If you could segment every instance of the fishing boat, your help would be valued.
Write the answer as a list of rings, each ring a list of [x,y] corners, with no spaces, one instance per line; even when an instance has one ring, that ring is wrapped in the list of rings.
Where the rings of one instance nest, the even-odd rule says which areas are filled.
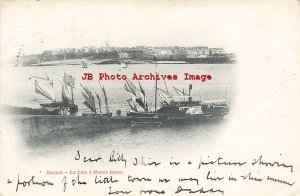
[[[162,119],[167,119],[174,122],[176,121],[180,123],[185,123],[195,121],[202,121],[200,122],[206,121],[223,119],[224,116],[228,114],[230,109],[227,104],[226,99],[215,100],[211,100],[193,101],[191,94],[192,86],[190,83],[189,88],[189,93],[187,94],[174,87],[175,92],[180,96],[174,96],[168,92],[162,91],[164,90],[159,89],[159,94],[162,99],[162,106],[157,112]],[[180,99],[180,100],[175,101],[176,97]]]
[[[81,84],[80,84],[83,89],[83,91],[81,92],[84,99],[84,100],[83,104],[90,110],[89,112],[85,111],[83,111],[82,116],[90,116],[95,115],[97,114],[95,102],[95,99],[92,93],[87,86],[85,86]]]
[[[80,84],[83,90],[82,92],[81,92],[84,99],[84,100],[83,104],[90,110],[88,111],[83,111],[82,115],[84,116],[88,116],[101,115],[111,117],[112,115],[112,114],[109,110],[108,101],[106,93],[104,86],[101,86],[100,82],[98,81],[100,88],[103,93],[105,104],[106,113],[102,113],[101,106],[101,101],[99,93],[96,91],[95,90],[91,91],[88,87],[81,84]],[[95,101],[95,96],[93,95],[93,91],[98,101],[99,111],[97,112],[96,102]]]
[[[121,62],[120,64],[121,68],[127,68],[128,66],[125,62]]]
[[[175,87],[172,87],[177,95],[175,96],[168,91],[164,90],[160,88],[156,88],[157,94],[160,98],[160,104],[161,106],[153,111],[148,110],[146,98],[146,94],[139,82],[140,90],[130,81],[126,81],[125,89],[131,95],[131,99],[127,100],[130,107],[130,111],[126,114],[131,117],[130,122],[132,127],[143,126],[152,126],[175,125],[183,125],[202,122],[209,122],[221,119],[229,113],[229,107],[224,99],[220,100],[194,101],[191,95],[192,85],[189,85],[189,92],[190,93],[186,94],[183,89],[182,91]],[[137,107],[143,110],[138,111]],[[137,93],[139,92],[141,96]]]
[[[15,66],[18,67],[23,67],[23,45],[21,45],[21,47],[19,51],[17,56],[17,60]]]
[[[103,84],[102,87],[99,81],[98,82],[98,83],[103,93],[105,104],[106,113],[101,115],[112,116],[112,112],[110,112],[108,104],[108,100],[107,95]],[[99,98],[99,102],[100,104],[100,100]]]
[[[88,68],[88,66],[86,60],[82,60],[81,62],[82,64],[82,68]]]
[[[45,103],[41,103],[40,106],[50,111],[55,111],[60,115],[73,115],[73,117],[78,110],[78,106],[74,104],[73,92],[74,86],[74,77],[68,74],[64,73],[63,77],[62,75],[62,80],[59,79],[60,84],[61,82],[62,88],[61,100],[59,102],[57,99],[55,95],[53,81],[48,76],[46,72],[46,77],[32,76],[29,77],[30,80],[33,80],[33,83],[35,88],[35,92],[50,101],[50,102]]]

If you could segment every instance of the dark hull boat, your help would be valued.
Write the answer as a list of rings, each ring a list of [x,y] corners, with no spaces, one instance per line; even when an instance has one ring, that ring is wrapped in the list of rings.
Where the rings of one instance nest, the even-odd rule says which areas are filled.
[[[212,122],[223,119],[225,115],[229,113],[230,109],[226,103],[222,101],[215,101],[217,102],[210,103],[200,102],[196,102],[199,104],[192,106],[187,106],[189,102],[175,102],[171,105],[166,106],[162,106],[157,112],[131,112],[127,115],[130,116],[130,123],[132,127],[141,126],[155,126],[190,125],[192,124]],[[179,106],[184,105],[186,106]]]
[[[151,112],[148,111],[146,96],[145,92],[139,82],[139,91],[137,87],[136,88],[132,82],[126,81],[125,88],[128,91],[132,98],[128,102],[130,106],[131,111],[126,114],[130,117],[130,123],[132,127],[143,126],[151,127],[152,126],[156,127],[157,126],[185,125],[189,124],[211,122],[218,120],[223,119],[224,116],[228,114],[230,109],[225,100],[194,101],[192,99],[191,93],[192,85],[189,85],[189,93],[187,94],[180,90],[174,87],[174,89],[178,96],[174,96],[167,91],[160,89],[156,87],[155,98],[156,99],[157,93],[160,97],[161,108],[156,110],[156,104],[155,106],[155,111]],[[138,111],[136,105],[138,105],[145,111]],[[176,97],[180,99],[180,101],[174,101]],[[155,100],[155,105],[157,101]],[[140,93],[140,97],[138,96]]]

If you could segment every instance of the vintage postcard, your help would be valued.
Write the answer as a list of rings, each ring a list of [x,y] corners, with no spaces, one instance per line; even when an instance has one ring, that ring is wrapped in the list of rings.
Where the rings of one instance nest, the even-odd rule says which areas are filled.
[[[300,13],[299,1],[201,1],[189,0],[185,1],[83,0],[60,1],[56,0],[26,0],[16,1],[2,0],[1,4],[0,101],[0,196],[71,195],[111,196],[129,195],[133,196],[152,195],[216,195],[241,196],[264,195],[293,196],[300,195],[299,177],[300,157],[300,77],[300,27],[299,23]]]

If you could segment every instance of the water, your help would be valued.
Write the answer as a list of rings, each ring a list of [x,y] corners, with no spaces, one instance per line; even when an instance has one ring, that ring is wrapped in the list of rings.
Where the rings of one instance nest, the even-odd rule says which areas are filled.
[[[63,135],[57,136],[47,136],[37,139],[31,139],[25,142],[28,147],[28,155],[32,156],[47,157],[55,155],[60,156],[64,156],[67,154],[72,154],[78,150],[82,150],[91,154],[98,154],[95,152],[107,153],[107,154],[113,150],[129,153],[133,152],[141,155],[145,151],[149,154],[156,154],[158,153],[171,154],[175,152],[180,154],[184,153],[187,149],[200,148],[203,150],[209,150],[214,147],[214,144],[221,133],[220,133],[222,126],[226,126],[228,122],[225,120],[224,122],[213,124],[209,124],[194,126],[189,126],[182,128],[166,128],[168,127],[151,129],[152,128],[144,129],[146,128],[134,129],[130,128],[117,130],[111,130],[110,132],[90,134]]]
[[[227,133],[222,132],[222,128],[230,121],[230,117],[222,123],[191,126],[180,128],[170,128],[140,129],[136,130],[130,129],[116,130],[106,133],[100,133],[93,135],[80,135],[48,136],[44,138],[31,140],[24,142],[26,149],[26,154],[36,157],[55,157],[73,154],[79,149],[90,153],[99,151],[109,153],[112,149],[127,152],[133,151],[142,153],[146,150],[149,154],[164,153],[170,154],[180,152],[185,155],[185,151],[195,148],[200,148],[203,150],[211,150],[214,146],[220,136]],[[131,65],[126,69],[122,69],[119,65],[90,65],[87,69],[83,69],[80,65],[70,65],[39,67],[24,67],[18,68],[14,67],[7,70],[10,77],[6,77],[4,81],[6,82],[3,89],[3,103],[10,105],[38,108],[40,102],[48,102],[40,96],[34,93],[33,81],[28,79],[30,75],[39,76],[43,77],[47,71],[49,77],[54,79],[55,92],[58,99],[61,95],[61,84],[56,78],[55,74],[61,75],[65,72],[70,74],[75,77],[75,87],[74,94],[75,102],[79,107],[79,113],[86,109],[82,102],[80,82],[101,93],[97,80],[99,72],[111,74],[126,74],[128,78],[132,77],[133,73],[142,74],[155,73],[155,65],[151,64],[137,64]],[[225,89],[227,88],[226,98],[230,106],[233,107],[234,94],[235,90],[235,76],[236,66],[232,64],[217,64],[209,65],[185,64],[181,65],[163,64],[158,64],[157,71],[161,74],[178,74],[178,80],[172,80],[166,81],[167,87],[172,94],[174,94],[173,85],[179,89],[183,89],[187,92],[189,83],[193,85],[192,94],[194,100],[217,99],[224,99],[225,95]],[[108,98],[110,110],[115,114],[116,109],[121,109],[123,115],[128,108],[126,100],[130,98],[124,88],[124,81],[113,80],[115,81],[101,81],[101,84],[105,86]],[[153,106],[154,102],[154,89],[155,81],[150,80],[146,81],[140,81],[147,94],[149,106]],[[195,74],[208,74],[212,76],[212,80],[204,82],[198,81],[188,81],[184,80],[184,73]],[[86,82],[81,79],[84,72],[94,73],[94,80]],[[165,90],[165,86],[162,81],[158,81],[158,86]]]

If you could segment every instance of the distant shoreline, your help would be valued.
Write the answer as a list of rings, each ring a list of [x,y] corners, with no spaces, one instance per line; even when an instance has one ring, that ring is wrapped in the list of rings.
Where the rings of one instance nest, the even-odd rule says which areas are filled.
[[[234,59],[215,57],[209,57],[205,58],[194,58],[188,59],[185,61],[171,61],[173,60],[160,61],[144,60],[146,61],[128,60],[122,60],[124,61],[118,60],[107,59],[101,60],[88,60],[86,61],[88,65],[102,65],[115,64],[119,64],[122,62],[124,62],[128,64],[176,64],[232,64],[236,63],[236,60]],[[31,63],[25,62],[21,65],[17,65],[17,66],[24,67],[45,66],[50,66],[71,65],[78,65],[78,66],[82,65],[82,61],[85,61],[82,59],[70,59],[68,60],[62,60],[48,61],[36,63]]]

